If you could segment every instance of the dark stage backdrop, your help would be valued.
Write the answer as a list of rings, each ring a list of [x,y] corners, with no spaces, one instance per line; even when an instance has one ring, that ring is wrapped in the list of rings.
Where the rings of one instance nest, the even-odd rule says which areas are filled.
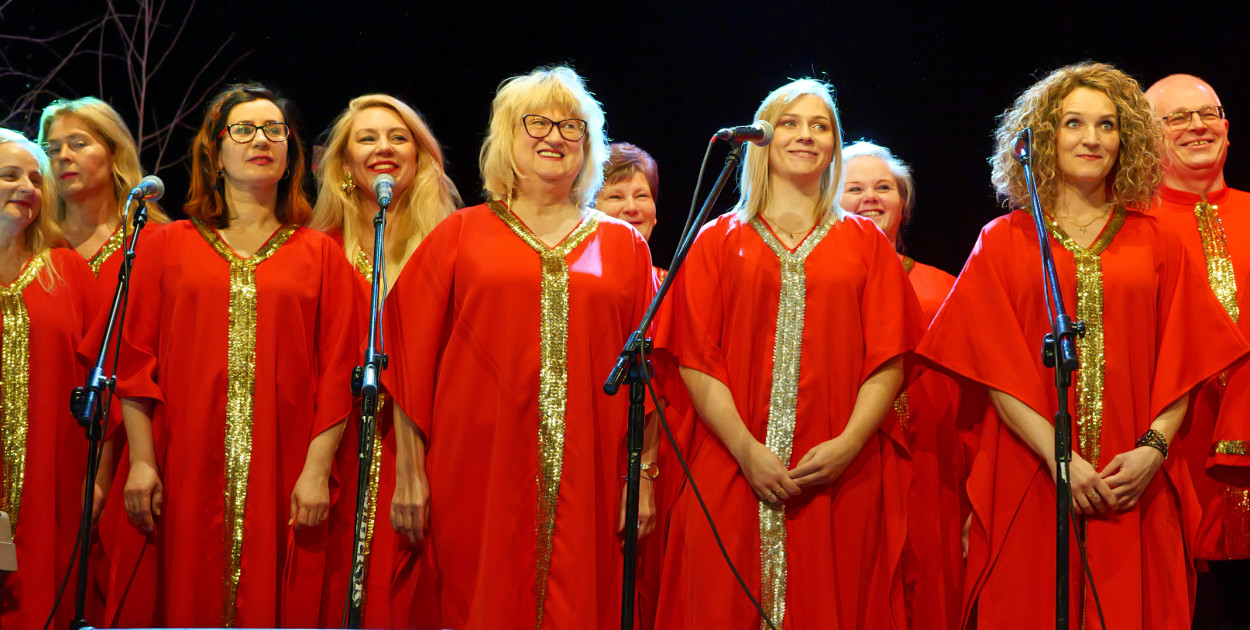
[[[659,223],[651,243],[657,264],[667,265],[687,209],[706,141],[718,127],[748,123],[764,95],[790,78],[815,76],[835,85],[845,140],[868,138],[889,147],[914,167],[919,197],[913,221],[905,235],[908,252],[918,259],[958,273],[982,225],[1002,210],[994,201],[987,164],[995,118],[1019,92],[1053,67],[1088,59],[1114,63],[1147,84],[1171,72],[1190,72],[1208,79],[1219,91],[1232,123],[1231,139],[1239,140],[1239,120],[1250,120],[1250,75],[1246,74],[1248,11],[1245,4],[1038,2],[1032,12],[1022,4],[848,2],[769,2],[522,4],[455,2],[289,2],[223,0],[201,3],[162,73],[179,81],[199,70],[212,50],[234,31],[225,55],[249,54],[227,75],[230,80],[258,80],[276,87],[296,101],[304,119],[301,131],[309,146],[353,96],[374,91],[392,93],[423,112],[446,151],[449,172],[468,204],[481,201],[476,155],[486,128],[493,91],[502,79],[548,63],[569,63],[583,76],[606,110],[610,139],[634,142],[652,153],[660,165]],[[12,0],[3,11],[2,32],[47,32],[69,16],[97,11],[96,0],[51,4],[36,0]],[[1231,186],[1250,189],[1250,149],[1234,141],[1227,172]],[[176,216],[185,188],[185,167],[162,172],[169,183],[168,207]],[[72,78],[68,97],[99,93],[96,78],[80,68]],[[122,75],[105,79],[105,98],[120,100]],[[713,152],[710,179],[720,167],[725,148]],[[723,212],[737,196],[731,186],[718,206]],[[174,146],[187,147],[189,131],[172,138]],[[176,17],[184,8],[172,1],[166,13]],[[181,95],[154,93],[158,103]]]

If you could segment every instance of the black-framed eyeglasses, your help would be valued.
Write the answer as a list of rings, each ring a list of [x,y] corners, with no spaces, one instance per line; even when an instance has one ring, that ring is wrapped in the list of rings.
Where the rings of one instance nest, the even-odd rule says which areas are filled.
[[[281,122],[270,122],[260,126],[247,122],[241,122],[228,125],[219,133],[219,138],[229,134],[230,139],[237,143],[244,143],[252,141],[259,128],[267,139],[274,142],[281,142],[287,140],[290,134],[289,124]]]
[[[559,135],[569,142],[577,142],[585,136],[587,128],[587,122],[581,119],[571,118],[558,121],[554,121],[542,115],[530,114],[522,116],[523,125],[528,135],[539,140],[548,136],[553,126],[558,130]]]
[[[1225,118],[1224,107],[1212,105],[1195,110],[1176,112],[1161,117],[1161,119],[1169,128],[1178,129],[1189,125],[1194,114],[1197,114],[1204,125],[1209,125]]]

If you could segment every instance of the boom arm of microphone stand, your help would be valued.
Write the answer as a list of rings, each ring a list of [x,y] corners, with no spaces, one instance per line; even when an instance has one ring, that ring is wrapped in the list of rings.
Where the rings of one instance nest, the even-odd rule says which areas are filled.
[[[626,377],[629,363],[632,357],[641,353],[646,334],[659,308],[687,255],[694,240],[716,200],[740,161],[745,144],[739,142],[726,157],[725,163],[720,174],[691,227],[683,237],[673,257],[670,268],[647,309],[637,329],[629,337],[603,387],[605,394],[615,395]]]

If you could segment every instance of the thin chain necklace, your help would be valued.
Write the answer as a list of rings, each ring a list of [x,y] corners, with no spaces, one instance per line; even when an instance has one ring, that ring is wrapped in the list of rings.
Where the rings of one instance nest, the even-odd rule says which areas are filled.
[[[760,214],[761,219],[775,232],[787,235],[793,240],[810,233],[820,221],[818,221],[810,227],[794,232],[782,229],[775,221],[770,219],[762,213]]]
[[[1079,224],[1066,217],[1061,219],[1064,221],[1077,228],[1081,234],[1086,234],[1089,227],[1094,223],[1106,217],[1111,213],[1109,208],[1102,213],[1096,216],[1085,224]],[[1057,224],[1060,219],[1057,218],[1053,220]]]

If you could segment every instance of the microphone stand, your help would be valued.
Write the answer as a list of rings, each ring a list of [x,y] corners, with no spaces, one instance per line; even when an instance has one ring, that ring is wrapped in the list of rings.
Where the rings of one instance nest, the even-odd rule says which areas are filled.
[[[1084,336],[1086,328],[1083,321],[1073,322],[1065,309],[1052,251],[1048,238],[1034,176],[1030,166],[1032,137],[1031,128],[1024,128],[1017,137],[1016,156],[1022,166],[1030,195],[1032,212],[1039,241],[1044,280],[1044,288],[1048,311],[1052,317],[1052,332],[1044,336],[1042,356],[1043,366],[1054,369],[1057,407],[1054,417],[1056,478],[1057,494],[1056,565],[1056,626],[1058,630],[1069,630],[1069,532],[1071,501],[1071,491],[1069,471],[1071,460],[1071,418],[1068,408],[1068,389],[1071,383],[1071,374],[1080,367],[1075,345],[1076,338]]]
[[[615,395],[623,383],[629,384],[629,401],[627,435],[628,462],[626,480],[626,510],[623,553],[624,561],[622,595],[621,630],[633,630],[634,599],[635,595],[639,492],[645,409],[646,382],[651,376],[650,366],[644,355],[651,350],[651,339],[645,336],[657,312],[707,215],[741,159],[743,145],[739,142],[727,156],[721,172],[692,226],[683,237],[674,255],[669,272],[655,294],[638,327],[629,337],[603,387],[605,394]]]
[[[85,618],[85,612],[92,516],[94,509],[94,481],[98,471],[103,429],[102,422],[103,408],[114,392],[116,383],[115,375],[105,377],[104,369],[107,351],[116,329],[120,327],[119,319],[124,319],[130,279],[138,237],[148,218],[144,199],[140,196],[133,218],[134,230],[126,247],[120,269],[107,324],[94,367],[89,371],[84,385],[73,390],[70,403],[71,411],[79,424],[85,428],[88,442],[87,471],[83,495],[83,506],[78,535],[79,558],[74,621],[70,624],[73,630],[90,627]],[[127,209],[134,200],[133,191],[127,200]]]
[[[381,370],[387,369],[387,357],[378,346],[379,309],[382,277],[386,211],[392,199],[379,196],[379,210],[373,221],[375,232],[369,332],[364,365],[354,368],[352,382],[353,395],[361,397],[361,417],[359,425],[358,470],[355,525],[352,564],[346,614],[346,628],[361,628],[365,570],[365,558],[368,553],[366,538],[369,526],[366,511],[369,477],[374,456],[374,440],[379,399],[379,379]]]

